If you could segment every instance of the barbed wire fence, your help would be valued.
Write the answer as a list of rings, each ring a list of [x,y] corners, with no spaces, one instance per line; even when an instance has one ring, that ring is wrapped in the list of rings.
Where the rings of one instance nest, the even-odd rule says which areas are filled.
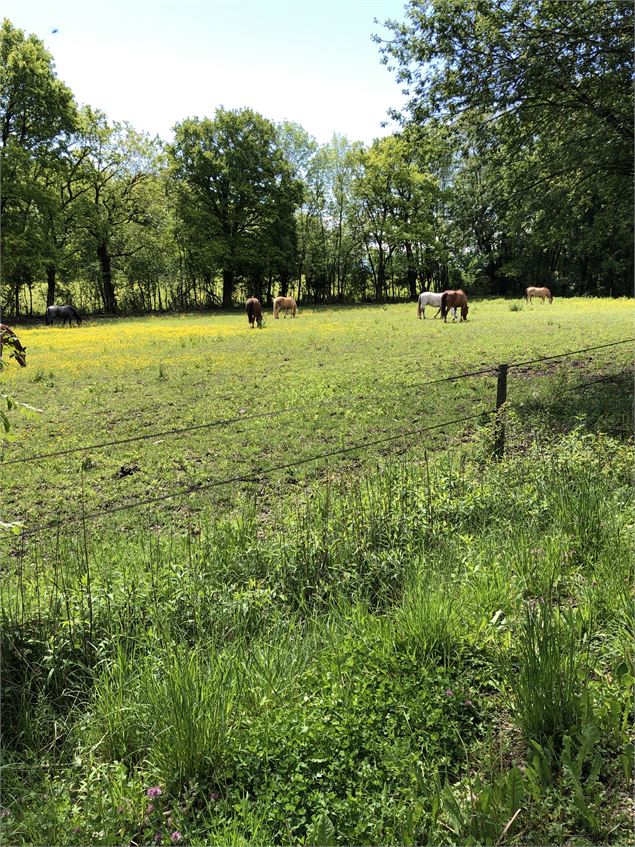
[[[499,459],[504,455],[506,436],[507,379],[510,371],[607,348],[635,342],[635,338],[628,338],[576,350],[538,357],[533,359],[489,366],[478,370],[449,375],[426,381],[401,384],[402,388],[421,389],[435,385],[488,375],[497,377],[495,407],[470,415],[456,418],[432,425],[412,428],[398,433],[384,434],[380,438],[368,439],[265,468],[251,474],[234,474],[220,478],[205,479],[189,486],[171,490],[158,495],[106,506],[91,512],[85,512],[83,501],[81,512],[32,527],[22,527],[19,536],[23,546],[25,539],[60,530],[64,527],[97,519],[108,515],[159,503],[213,489],[247,483],[259,483],[270,474],[346,455],[374,447],[385,446],[432,431],[446,429],[460,423],[490,419],[494,420],[493,458]],[[0,473],[5,466],[26,464],[153,439],[177,437],[188,433],[230,426],[250,421],[268,419],[287,414],[298,414],[297,407],[283,407],[272,410],[218,419],[199,424],[195,424],[83,445],[77,447],[11,458],[0,462]],[[608,374],[561,390],[575,391],[616,378],[614,374]],[[17,540],[7,535],[0,535],[0,541]]]

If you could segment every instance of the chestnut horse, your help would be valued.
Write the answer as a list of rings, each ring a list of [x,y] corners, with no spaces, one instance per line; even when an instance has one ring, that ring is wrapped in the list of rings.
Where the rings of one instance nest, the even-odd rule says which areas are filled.
[[[278,296],[274,299],[273,306],[273,317],[278,320],[279,316],[279,311],[283,308],[285,312],[284,317],[290,313],[292,317],[296,317],[297,307],[296,301],[291,297]]]
[[[453,320],[456,320],[456,308],[460,308],[461,312],[461,320],[466,322],[468,313],[468,307],[466,293],[460,289],[458,290],[448,290],[443,292],[441,302],[441,315],[444,321],[447,322],[447,315],[451,307],[455,310]]]
[[[545,299],[547,298],[551,304],[553,300],[553,296],[550,290],[546,287],[528,287],[525,291],[525,298],[527,303],[531,302],[533,297],[539,297],[544,305]]]
[[[8,326],[0,323],[0,359],[2,356],[2,348],[4,343],[10,349],[9,358],[15,358],[21,367],[26,367],[26,349],[21,343],[13,330]]]
[[[246,309],[250,326],[252,329],[257,322],[258,328],[262,328],[262,310],[260,302],[257,297],[249,297],[245,304]]]

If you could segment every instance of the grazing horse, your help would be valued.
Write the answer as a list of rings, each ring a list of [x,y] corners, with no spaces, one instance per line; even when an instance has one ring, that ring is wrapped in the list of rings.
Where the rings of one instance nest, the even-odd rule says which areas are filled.
[[[454,315],[453,320],[456,320],[456,309],[460,307],[461,313],[461,321],[467,321],[468,307],[466,293],[460,289],[458,290],[448,290],[443,292],[441,304],[441,315],[444,321],[447,322],[447,315],[450,308],[454,309]]]
[[[262,328],[262,311],[260,301],[255,297],[249,297],[247,300],[245,305],[250,326],[252,329],[257,322],[258,328]]]
[[[0,358],[2,358],[2,350],[3,344],[10,348],[9,358],[15,358],[21,367],[26,367],[26,349],[21,343],[13,330],[8,326],[0,323]]]
[[[76,320],[78,326],[81,324],[82,320],[76,309],[71,305],[51,305],[46,310],[45,317],[46,325],[51,325],[56,318],[63,318],[63,326],[65,326],[68,320],[71,326],[72,324],[72,318]]]
[[[417,309],[417,317],[425,319],[425,307],[428,305],[432,307],[436,307],[438,310],[434,317],[436,318],[439,314],[441,310],[442,293],[437,293],[425,291],[419,295]],[[453,308],[453,314],[456,318],[456,308]]]
[[[274,299],[273,306],[273,317],[278,320],[279,316],[279,311],[282,309],[286,310],[284,316],[285,318],[290,312],[292,317],[296,317],[297,307],[296,301],[291,297],[278,296]]]
[[[528,287],[525,291],[525,298],[527,303],[531,302],[533,297],[539,297],[544,305],[545,299],[547,298],[551,304],[553,300],[553,296],[550,290],[546,287]]]

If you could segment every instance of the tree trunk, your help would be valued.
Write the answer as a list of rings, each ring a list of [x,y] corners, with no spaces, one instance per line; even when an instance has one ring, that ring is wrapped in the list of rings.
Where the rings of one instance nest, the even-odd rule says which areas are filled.
[[[489,281],[491,293],[499,293],[498,288],[497,269],[495,260],[489,260],[486,265],[484,269],[487,277]]]
[[[417,300],[418,296],[417,283],[417,275],[412,246],[410,242],[405,242],[405,250],[407,262],[407,281],[409,292],[410,300]]]
[[[255,296],[262,304],[263,300],[263,276],[264,278],[263,270],[260,268],[255,272],[253,280],[253,294],[250,296]]]
[[[56,280],[56,269],[54,265],[47,265],[46,269],[47,283],[47,301],[46,303],[47,307],[55,304]]]
[[[280,280],[280,292],[281,296],[287,296],[289,287],[290,276],[289,271],[285,269],[281,271]]]
[[[115,292],[112,277],[111,257],[105,242],[101,242],[97,249],[97,255],[99,260],[100,266],[102,286],[102,297],[106,314],[117,314],[117,305]]]
[[[224,308],[231,308],[233,304],[234,278],[233,270],[229,269],[225,269],[223,272],[223,287],[222,304]]]
[[[380,250],[378,257],[375,292],[375,300],[380,303],[383,300],[386,287],[386,271],[383,253]]]

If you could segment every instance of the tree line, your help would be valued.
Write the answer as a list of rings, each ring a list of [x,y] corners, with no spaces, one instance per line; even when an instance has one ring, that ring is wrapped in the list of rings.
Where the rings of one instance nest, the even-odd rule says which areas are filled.
[[[633,140],[631,68],[632,4],[589,0],[408,0],[402,21],[387,21],[389,39],[378,42],[379,58],[393,71],[407,96],[407,106],[396,117],[400,130],[367,146],[338,135],[322,146],[297,123],[274,123],[251,109],[217,109],[212,117],[182,119],[169,143],[76,102],[71,90],[56,76],[53,58],[41,41],[4,19],[0,36],[2,307],[8,315],[34,314],[45,304],[71,300],[84,311],[119,312],[228,307],[252,293],[266,303],[279,293],[316,303],[415,298],[420,290],[463,286],[479,294],[519,294],[528,284],[546,284],[559,294],[631,294],[633,281],[632,204]]]

